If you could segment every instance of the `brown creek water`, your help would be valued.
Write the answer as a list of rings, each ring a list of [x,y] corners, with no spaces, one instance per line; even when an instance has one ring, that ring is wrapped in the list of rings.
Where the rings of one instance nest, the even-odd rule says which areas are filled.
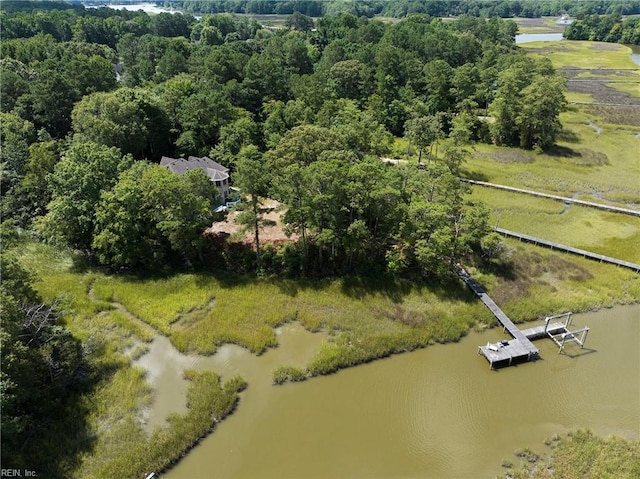
[[[179,378],[183,367],[212,368],[226,378],[239,373],[250,383],[243,393],[237,410],[172,469],[161,476],[168,479],[203,478],[473,478],[492,477],[500,473],[502,458],[518,462],[513,453],[514,449],[528,447],[539,453],[547,451],[543,441],[555,434],[586,427],[602,435],[618,434],[632,439],[640,436],[640,304],[574,316],[573,328],[592,327],[584,351],[570,343],[562,356],[550,339],[537,341],[543,360],[491,371],[483,357],[476,356],[477,346],[506,338],[500,327],[483,333],[471,333],[458,343],[430,347],[342,371],[334,375],[283,386],[271,386],[271,373],[278,365],[305,365],[327,336],[309,333],[295,322],[278,329],[280,347],[257,357],[237,346],[224,346],[212,358],[188,358],[177,353],[165,338],[157,338],[148,354],[137,362],[150,370],[149,378],[157,393],[149,425],[161,424],[167,412],[184,410],[184,385]]]

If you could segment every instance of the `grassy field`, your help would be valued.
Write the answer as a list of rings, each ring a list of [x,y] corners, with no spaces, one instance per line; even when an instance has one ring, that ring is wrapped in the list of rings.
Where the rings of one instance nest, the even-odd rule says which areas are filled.
[[[527,43],[524,48],[532,55],[541,55],[551,59],[555,67],[564,70],[570,80],[592,78],[598,81],[568,81],[567,101],[593,103],[593,105],[570,104],[560,117],[564,130],[553,150],[541,154],[491,145],[475,145],[464,173],[471,178],[554,194],[640,209],[640,164],[637,153],[640,149],[640,68],[631,61],[629,48],[621,45],[592,42],[553,42]],[[563,237],[580,239],[580,244],[594,246],[603,232],[601,249],[610,251],[616,248],[610,238],[632,240],[634,235],[630,230],[634,223],[601,215],[594,211],[577,213],[575,207],[568,216],[550,204],[533,199],[517,198],[512,194],[481,191],[476,187],[473,192],[476,198],[486,200],[494,209],[494,221],[499,221],[501,226],[533,234],[545,228],[536,225],[549,219],[554,229],[548,232],[562,231]],[[629,83],[608,83],[607,80],[625,80]],[[602,228],[604,224],[613,226],[611,231]],[[538,220],[530,222],[530,214]],[[544,234],[545,238],[558,239]]]
[[[599,118],[579,111],[576,106],[572,106],[570,111],[562,114],[563,122],[567,130],[555,151],[539,155],[521,150],[481,144],[475,146],[462,173],[470,178],[563,196],[573,196],[590,201],[607,203],[623,207],[633,207],[640,204],[640,186],[637,181],[640,171],[636,153],[640,147],[640,138],[635,136],[640,132],[637,128],[610,128]]]
[[[562,202],[541,198],[534,198],[521,194],[506,192],[488,188],[475,187],[473,191],[473,199],[484,202],[491,210],[490,224],[564,244],[628,261],[640,263],[640,251],[637,246],[640,242],[640,218],[621,214],[610,213],[576,205],[565,206]]]
[[[591,42],[573,42],[564,41],[525,44],[531,55],[543,55],[551,58],[556,68],[588,68],[588,70],[565,70],[569,78],[597,78],[595,82],[568,82],[567,100],[576,102],[613,103],[625,102],[629,107],[572,104],[560,116],[564,130],[555,149],[542,154],[492,145],[474,145],[464,174],[471,178],[553,194],[636,209],[640,209],[640,107],[637,97],[640,92],[640,69],[630,59],[630,49],[620,45]],[[561,202],[474,186],[472,197],[488,205],[491,212],[491,224],[516,231],[633,262],[640,262],[640,253],[637,246],[640,242],[640,220],[635,217],[609,213],[574,205],[567,207]],[[631,78],[634,83],[605,83],[601,79]]]

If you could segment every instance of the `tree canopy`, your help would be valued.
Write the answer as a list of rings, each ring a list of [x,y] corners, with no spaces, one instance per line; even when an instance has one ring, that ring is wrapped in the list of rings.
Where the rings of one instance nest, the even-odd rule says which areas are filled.
[[[0,253],[2,280],[0,284],[0,345],[2,349],[2,367],[0,371],[0,387],[2,402],[2,463],[13,468],[27,468],[31,470],[46,470],[51,477],[64,477],[64,471],[59,468],[57,458],[43,457],[50,450],[41,445],[50,439],[48,430],[62,428],[66,434],[79,434],[83,426],[81,405],[77,404],[75,411],[71,410],[75,403],[69,399],[83,389],[90,379],[90,372],[81,343],[61,324],[61,314],[55,304],[45,304],[32,287],[33,278],[12,255],[6,252],[4,248]]]
[[[219,200],[203,174],[190,173],[180,178],[153,164],[163,157],[209,156],[230,168],[232,177],[249,201],[239,220],[253,230],[258,263],[278,269],[276,256],[262,262],[258,227],[263,221],[262,199],[267,196],[282,203],[285,229],[294,236],[300,274],[339,274],[370,269],[434,276],[458,257],[480,249],[485,233],[481,208],[469,203],[454,180],[466,154],[458,147],[478,140],[541,150],[551,147],[561,129],[558,117],[564,107],[563,82],[547,62],[528,60],[513,40],[518,28],[514,21],[465,16],[450,22],[435,18],[441,3],[423,2],[426,14],[412,14],[394,24],[366,18],[373,11],[393,8],[380,2],[250,2],[238,8],[293,9],[283,29],[267,29],[254,20],[221,12],[229,6],[220,2],[184,2],[177,6],[188,12],[206,8],[199,20],[188,14],[150,16],[125,10],[70,8],[43,3],[40,8],[11,8],[2,12],[5,28],[0,73],[7,86],[3,98],[3,188],[5,216],[23,227],[37,226],[36,231],[48,239],[55,238],[83,251],[98,262],[116,269],[200,264],[204,247],[202,235]],[[389,167],[380,160],[391,153],[394,137],[406,139],[418,158],[410,167]],[[435,194],[446,188],[452,196]]]
[[[201,170],[190,171],[183,175],[174,175],[165,168],[138,161],[121,174],[113,188],[102,193],[95,214],[95,230],[92,245],[100,262],[114,268],[129,268],[142,267],[152,270],[162,269],[173,261],[194,264],[200,261],[204,243],[203,232],[213,221],[218,192],[214,185]]]

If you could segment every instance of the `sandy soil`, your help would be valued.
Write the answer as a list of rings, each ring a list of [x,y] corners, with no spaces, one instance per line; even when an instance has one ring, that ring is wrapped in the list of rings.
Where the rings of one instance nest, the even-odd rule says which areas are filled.
[[[282,222],[282,218],[284,211],[281,204],[274,200],[266,199],[263,203],[264,207],[269,209],[269,212],[265,214],[264,218],[272,221],[276,224],[272,226],[261,227],[259,235],[261,244],[266,244],[281,243],[289,241],[293,241],[297,239],[297,235],[287,236],[284,231]],[[231,235],[237,235],[241,234],[242,225],[237,224],[236,221],[239,212],[233,210],[229,212],[225,221],[213,223],[211,227],[206,230],[207,234],[225,233]],[[248,244],[254,243],[253,231],[247,231],[238,241]]]

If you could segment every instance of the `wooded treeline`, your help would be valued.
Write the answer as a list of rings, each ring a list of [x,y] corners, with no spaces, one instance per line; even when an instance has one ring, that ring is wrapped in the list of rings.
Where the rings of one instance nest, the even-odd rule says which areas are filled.
[[[513,44],[517,26],[511,21],[465,17],[451,23],[416,15],[394,25],[346,14],[314,20],[298,13],[289,17],[288,28],[275,31],[262,28],[254,21],[225,14],[202,17],[164,14],[153,16],[109,9],[2,12],[7,34],[1,43],[3,203],[3,219],[48,240],[57,240],[84,251],[99,263],[115,268],[150,268],[215,261],[214,267],[258,268],[291,274],[335,274],[386,270],[428,278],[440,274],[466,253],[492,251],[495,240],[488,234],[486,210],[465,200],[465,186],[457,180],[468,142],[482,141],[540,149],[551,146],[560,128],[557,117],[564,105],[563,82],[546,60],[531,61]],[[207,155],[232,168],[232,177],[245,194],[255,199],[241,218],[253,232],[264,217],[259,198],[272,197],[284,204],[286,227],[300,240],[280,250],[257,251],[257,259],[238,262],[206,241],[200,233],[213,221],[217,191],[201,172],[178,177],[154,164],[162,156]],[[408,166],[390,167],[379,160],[391,152],[394,138],[405,138],[414,154]]]
[[[0,313],[2,320],[0,331],[0,343],[2,350],[2,369],[0,373],[2,442],[1,453],[3,468],[27,469],[39,472],[46,472],[47,477],[65,477],[69,473],[58,466],[63,462],[47,455],[53,449],[47,444],[55,441],[60,451],[65,450],[71,459],[79,453],[76,438],[86,434],[86,406],[78,399],[95,382],[95,372],[86,359],[88,345],[84,345],[61,324],[59,306],[44,303],[32,286],[34,278],[10,255],[5,252],[8,244],[4,242],[0,257],[2,280],[0,284]],[[90,447],[90,441],[86,441],[84,447]]]
[[[371,17],[378,15],[399,18],[413,14],[426,14],[436,17],[442,17],[466,15],[488,17],[518,17],[535,18],[543,16],[559,16],[567,13],[575,17],[593,14],[601,15],[614,13],[628,15],[640,13],[640,4],[632,0],[518,0],[394,0],[165,0],[159,4],[168,7],[172,7],[191,14],[225,13],[255,14],[259,15],[268,14],[290,15],[296,12],[315,17],[345,13],[361,16]],[[96,0],[82,3],[104,5],[104,1]],[[119,0],[114,3],[128,3]]]
[[[581,40],[600,41],[625,44],[640,45],[640,17],[633,17],[623,18],[620,14],[603,15],[590,15],[574,22],[567,27],[564,33],[565,37],[570,40]]]

